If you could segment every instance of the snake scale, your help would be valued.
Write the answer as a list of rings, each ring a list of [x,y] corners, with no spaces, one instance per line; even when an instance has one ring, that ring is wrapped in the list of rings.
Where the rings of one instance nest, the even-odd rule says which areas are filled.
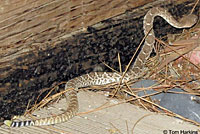
[[[72,88],[77,89],[75,90],[69,90],[71,91],[64,93],[68,96],[69,100],[69,104],[67,109],[64,113],[54,116],[34,120],[22,121],[15,121],[5,120],[4,123],[10,127],[32,126],[36,126],[45,125],[55,124],[68,121],[70,119],[75,116],[78,110],[78,105],[77,92],[78,88],[91,86],[96,85],[103,85],[115,82],[119,82],[121,80],[122,76],[121,74],[114,72],[91,72],[91,73],[80,76],[70,80],[66,83],[65,88],[65,89]],[[137,79],[142,77],[145,69],[144,66],[148,58],[149,58],[154,46],[155,40],[155,38],[154,31],[152,30],[154,18],[157,16],[159,16],[163,18],[171,25],[177,28],[186,28],[191,27],[196,23],[198,18],[196,15],[190,14],[184,17],[179,21],[176,21],[173,17],[166,9],[159,7],[154,7],[147,12],[144,18],[143,23],[144,34],[146,35],[146,38],[143,46],[133,65],[131,65],[129,69],[125,74],[123,78],[122,82],[127,81],[131,79]]]

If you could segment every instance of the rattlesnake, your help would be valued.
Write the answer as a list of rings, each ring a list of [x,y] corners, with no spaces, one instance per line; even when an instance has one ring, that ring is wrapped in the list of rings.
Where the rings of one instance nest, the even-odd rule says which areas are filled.
[[[148,11],[144,18],[143,25],[144,30],[144,34],[147,35],[143,46],[139,54],[134,63],[125,74],[122,81],[120,82],[128,81],[131,79],[137,79],[142,77],[145,71],[144,65],[147,60],[149,57],[152,51],[155,40],[154,31],[152,30],[154,18],[157,16],[159,16],[163,18],[171,25],[177,28],[185,28],[193,26],[197,21],[197,16],[192,14],[190,14],[182,18],[179,22],[174,19],[168,11],[162,8],[158,7],[154,7]],[[69,90],[71,91],[65,93],[69,96],[69,105],[67,109],[64,113],[51,117],[44,118],[40,119],[27,121],[13,122],[9,120],[5,120],[4,123],[9,126],[12,127],[28,126],[33,125],[37,126],[44,125],[54,124],[64,122],[75,116],[78,110],[77,90]],[[92,72],[88,74],[86,74],[68,81],[65,86],[65,89],[70,88],[78,89],[78,88],[90,86],[95,85],[103,85],[115,82],[119,82],[121,80],[122,76],[121,74],[114,72]]]

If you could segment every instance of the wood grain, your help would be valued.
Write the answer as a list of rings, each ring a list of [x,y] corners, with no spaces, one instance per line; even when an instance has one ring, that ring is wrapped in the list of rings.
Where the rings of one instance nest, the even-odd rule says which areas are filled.
[[[83,0],[27,0],[18,0],[12,1],[6,0],[2,0],[0,3],[0,69],[11,66],[16,62],[15,59],[26,55],[33,52],[42,51],[48,48],[54,47],[60,42],[69,34],[76,31],[82,31],[88,27],[97,23],[104,20],[123,14],[128,10],[134,9],[138,7],[155,1],[155,0]],[[164,3],[161,1],[156,1],[158,3]]]

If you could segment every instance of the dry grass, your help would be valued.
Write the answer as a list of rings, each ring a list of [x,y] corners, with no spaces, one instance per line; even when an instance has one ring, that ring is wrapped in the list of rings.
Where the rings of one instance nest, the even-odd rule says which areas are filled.
[[[110,96],[119,98],[125,100],[120,103],[112,105],[105,104],[93,110],[77,114],[80,115],[85,114],[107,108],[124,103],[129,102],[136,102],[135,104],[139,105],[145,109],[158,113],[165,114],[170,116],[177,117],[181,119],[192,123],[198,126],[200,126],[200,124],[194,121],[187,119],[164,108],[153,102],[150,98],[150,96],[156,95],[164,92],[171,93],[170,89],[178,87],[186,90],[184,91],[186,92],[174,92],[172,93],[183,94],[189,94],[196,95],[200,96],[200,91],[198,85],[194,84],[189,84],[192,80],[195,84],[195,80],[200,80],[199,76],[200,69],[199,71],[199,66],[192,63],[191,63],[189,59],[184,57],[182,61],[183,66],[187,63],[192,68],[196,68],[196,72],[192,74],[198,77],[195,78],[197,79],[191,79],[189,75],[190,74],[192,73],[187,68],[183,68],[186,70],[178,71],[177,69],[177,72],[184,72],[184,74],[179,73],[178,78],[171,75],[170,76],[169,70],[171,67],[169,67],[169,63],[171,63],[173,68],[179,69],[177,67],[176,61],[179,57],[183,57],[183,53],[182,55],[183,50],[187,50],[187,52],[184,51],[184,54],[189,52],[193,50],[194,48],[198,46],[199,45],[193,44],[187,40],[183,41],[186,42],[186,45],[181,45],[181,49],[180,50],[180,45],[177,51],[176,48],[173,48],[162,41],[157,39],[158,42],[165,46],[165,48],[170,48],[173,50],[167,52],[161,51],[159,53],[157,56],[151,58],[147,63],[149,67],[149,71],[151,75],[148,75],[149,79],[156,79],[159,83],[150,87],[142,88],[131,88],[130,85],[136,82],[134,79],[124,84],[120,83],[114,83],[106,85],[87,87],[88,88],[83,88],[81,89],[88,90],[92,89],[99,90],[105,90],[110,91]],[[52,88],[48,94],[42,101],[37,104],[34,105],[31,109],[27,110],[26,114],[29,113],[29,114],[34,111],[46,105],[51,101],[57,99],[64,93],[68,91],[68,90],[66,90],[57,94],[50,96],[49,95],[52,91],[56,89],[58,85],[53,88]],[[141,97],[137,96],[137,93],[143,91],[149,90],[152,89],[158,92],[155,93],[142,96]],[[159,63],[158,61],[161,59],[165,61],[166,62]],[[150,69],[157,67],[156,71]],[[193,48],[188,50],[188,42],[190,47],[191,48]],[[166,113],[161,113],[160,109]],[[184,76],[188,73],[187,77]],[[174,58],[174,55],[176,55],[176,58]],[[121,65],[120,61],[118,65]],[[61,83],[59,84],[64,84],[65,82]],[[173,59],[170,58],[173,56]],[[70,90],[74,90],[72,89],[68,89]],[[127,99],[127,95],[129,96]],[[119,58],[120,60],[120,55]],[[185,79],[182,78],[184,77]]]
[[[150,87],[142,88],[131,88],[130,85],[136,82],[134,79],[128,82],[123,83],[114,83],[106,85],[88,87],[82,89],[87,90],[93,89],[98,90],[105,90],[110,91],[110,96],[119,98],[125,100],[120,103],[111,105],[106,104],[99,107],[93,110],[78,114],[78,115],[85,114],[117,105],[129,102],[134,103],[144,108],[157,113],[163,114],[174,117],[177,117],[181,119],[192,123],[200,127],[199,123],[192,120],[187,119],[167,109],[162,107],[155,103],[150,99],[151,96],[165,92],[168,93],[184,94],[188,94],[200,96],[200,87],[198,83],[195,82],[200,80],[200,66],[191,62],[189,58],[184,56],[186,54],[197,49],[200,45],[199,38],[188,38],[188,33],[190,34],[194,31],[189,31],[187,34],[181,35],[182,39],[176,42],[171,46],[161,40],[157,39],[156,40],[158,44],[163,46],[164,49],[160,50],[157,50],[157,55],[151,58],[147,63],[148,69],[149,67],[148,74],[148,79],[153,79],[158,81],[158,84]],[[51,89],[48,95],[40,102],[36,104],[31,108],[27,110],[25,114],[29,114],[40,108],[44,107],[46,105],[52,100],[58,99],[63,93],[69,91],[66,90],[57,94],[50,96],[49,95],[52,91],[56,89],[57,85]],[[150,90],[152,89],[158,92],[146,95],[140,97],[136,93],[143,91]],[[169,91],[174,88],[182,88],[186,92],[175,92]],[[121,65],[120,56],[118,55],[119,64],[120,72],[122,72]],[[133,58],[129,62],[127,69],[124,71],[123,76],[127,72],[128,68],[132,62]],[[133,130],[138,122],[144,118],[151,115],[147,115],[142,118],[134,125]],[[172,74],[173,70],[175,70],[173,76]],[[182,60],[176,60],[181,58],[182,56]],[[162,113],[161,110],[165,112],[166,113]],[[179,69],[181,65],[182,69]],[[195,77],[191,77],[192,74]],[[197,34],[199,35],[199,30]],[[110,67],[109,68],[116,71]],[[68,90],[73,90],[72,88]]]

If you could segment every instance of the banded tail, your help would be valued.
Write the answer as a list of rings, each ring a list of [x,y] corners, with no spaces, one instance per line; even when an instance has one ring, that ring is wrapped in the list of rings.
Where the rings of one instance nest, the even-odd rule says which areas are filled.
[[[18,121],[6,120],[5,119],[4,124],[8,126],[9,127],[14,127],[31,126],[37,126],[48,125],[60,123],[65,122],[74,117],[78,111],[78,105],[77,94],[75,90],[71,90],[65,93],[68,97],[70,102],[66,111],[65,112],[55,116],[52,116],[39,119],[33,120]]]
[[[9,120],[5,120],[4,123],[6,125],[9,127],[17,127],[28,126],[32,126],[36,123],[35,122],[31,120],[27,121],[17,121],[19,122]]]

